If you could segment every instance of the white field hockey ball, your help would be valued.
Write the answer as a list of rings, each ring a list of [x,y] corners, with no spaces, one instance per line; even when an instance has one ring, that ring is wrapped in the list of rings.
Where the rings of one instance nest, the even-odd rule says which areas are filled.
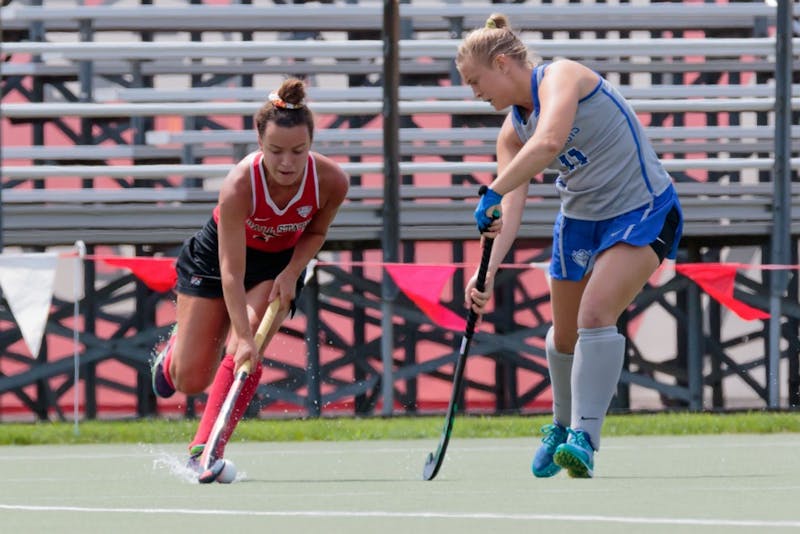
[[[227,459],[223,459],[224,465],[219,475],[216,480],[220,483],[227,484],[231,483],[235,480],[237,472],[237,468],[233,462]]]

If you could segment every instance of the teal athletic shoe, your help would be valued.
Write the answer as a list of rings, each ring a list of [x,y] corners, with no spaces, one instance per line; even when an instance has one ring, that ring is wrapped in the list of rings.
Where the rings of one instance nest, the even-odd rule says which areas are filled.
[[[205,444],[198,444],[191,447],[189,451],[189,458],[187,461],[186,467],[199,474],[203,471],[202,465],[200,463],[200,459],[205,448]]]
[[[163,365],[168,352],[172,350],[176,338],[177,324],[171,330],[167,343],[159,353],[151,362],[151,376],[153,392],[159,397],[164,398],[170,398],[175,392],[175,388],[169,384],[164,374],[164,370]]]
[[[583,431],[568,429],[569,436],[566,442],[558,446],[554,454],[554,462],[559,466],[567,470],[570,477],[575,478],[593,478],[593,458],[595,450],[587,433]]]
[[[566,428],[555,422],[552,424],[541,426],[540,432],[545,436],[542,439],[542,444],[537,450],[533,459],[531,467],[533,475],[538,478],[545,478],[555,476],[562,468],[553,461],[553,456],[558,446],[564,444],[567,440],[568,433]]]

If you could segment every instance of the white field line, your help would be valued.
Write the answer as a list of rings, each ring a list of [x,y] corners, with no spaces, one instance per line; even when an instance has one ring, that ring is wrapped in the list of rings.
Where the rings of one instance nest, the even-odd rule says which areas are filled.
[[[576,522],[594,522],[628,524],[653,525],[764,528],[800,528],[800,521],[745,520],[641,517],[623,516],[537,514],[462,513],[421,512],[349,511],[277,511],[185,509],[79,507],[63,506],[39,506],[0,504],[0,510],[34,512],[60,512],[151,515],[157,514],[215,516],[285,517],[346,518],[420,519],[482,520]]]

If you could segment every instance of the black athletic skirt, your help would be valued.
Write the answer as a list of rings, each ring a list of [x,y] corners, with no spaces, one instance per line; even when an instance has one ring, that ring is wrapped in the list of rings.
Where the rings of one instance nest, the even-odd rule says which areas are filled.
[[[218,251],[218,232],[216,223],[211,217],[201,230],[185,241],[178,257],[176,267],[178,279],[175,291],[179,293],[206,298],[223,298],[223,291],[221,281]],[[274,280],[290,262],[294,250],[293,248],[277,252],[268,252],[247,248],[244,284],[246,291],[265,280]],[[303,272],[297,281],[295,300],[299,297],[305,274]],[[293,302],[291,311],[295,311]]]

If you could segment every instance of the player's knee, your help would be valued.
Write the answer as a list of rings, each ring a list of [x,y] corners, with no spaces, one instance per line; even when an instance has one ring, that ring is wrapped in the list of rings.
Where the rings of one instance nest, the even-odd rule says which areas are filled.
[[[196,373],[197,369],[181,369],[179,365],[171,370],[171,377],[174,385],[177,390],[187,395],[196,395],[202,393],[209,384],[208,377],[202,374]]]
[[[547,347],[561,354],[573,354],[575,346],[577,342],[577,331],[573,331],[561,329],[556,330],[553,326],[548,331],[546,338]]]
[[[582,309],[578,318],[578,327],[581,329],[590,329],[599,328],[616,325],[617,317],[614,317],[613,314],[604,309],[590,307],[586,309]]]

